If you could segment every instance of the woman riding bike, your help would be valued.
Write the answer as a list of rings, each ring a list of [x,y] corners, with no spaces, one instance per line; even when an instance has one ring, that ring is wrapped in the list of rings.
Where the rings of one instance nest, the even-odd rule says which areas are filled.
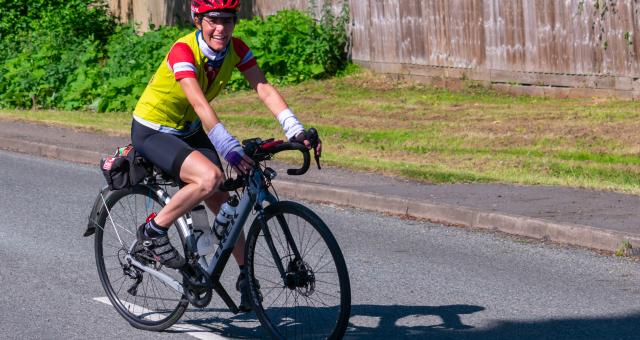
[[[138,152],[158,167],[181,182],[181,187],[165,207],[138,228],[137,236],[139,244],[154,254],[157,261],[170,268],[181,269],[185,264],[185,260],[168,241],[167,230],[178,218],[188,212],[202,201],[216,214],[229,195],[217,189],[225,178],[218,152],[238,175],[245,175],[252,167],[253,161],[243,153],[241,145],[224,127],[210,103],[220,92],[230,78],[234,67],[241,72],[262,101],[279,121],[288,139],[303,142],[309,149],[312,145],[306,140],[304,128],[276,89],[268,83],[248,46],[240,39],[233,37],[233,32],[238,19],[237,14],[239,0],[193,0],[191,4],[192,16],[196,30],[176,41],[150,81],[134,109],[131,133],[132,143]],[[242,234],[232,252],[241,270],[236,286],[242,295],[240,309],[247,312],[250,308],[249,296],[244,288],[247,284],[244,273],[244,256],[245,238]],[[316,154],[321,153],[321,144],[317,145]]]

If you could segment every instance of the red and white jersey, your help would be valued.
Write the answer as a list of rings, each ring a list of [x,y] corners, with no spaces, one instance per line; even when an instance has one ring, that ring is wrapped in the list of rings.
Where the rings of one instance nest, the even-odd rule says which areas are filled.
[[[241,39],[232,38],[227,48],[222,52],[217,52],[210,49],[203,40],[199,31],[195,31],[178,40],[172,47],[163,62],[158,68],[138,102],[134,112],[134,117],[140,122],[145,122],[148,126],[152,126],[158,130],[166,130],[176,134],[189,129],[198,118],[194,110],[191,106],[178,81],[187,78],[195,78],[203,92],[208,102],[214,99],[230,79],[234,68],[242,72],[248,70],[257,64],[254,56],[250,49]]]
[[[167,59],[168,65],[173,71],[176,80],[187,78],[197,78],[197,71],[194,53],[191,47],[187,43],[181,42],[177,42],[169,51]],[[240,60],[235,66],[239,71],[243,72],[256,65],[256,60],[250,49],[241,39],[233,37],[228,48],[232,48]],[[204,55],[208,57],[212,62],[207,62],[207,75],[210,81],[214,79],[216,74],[222,63],[222,59],[226,56],[226,52],[222,55],[210,50],[207,45],[199,44]]]

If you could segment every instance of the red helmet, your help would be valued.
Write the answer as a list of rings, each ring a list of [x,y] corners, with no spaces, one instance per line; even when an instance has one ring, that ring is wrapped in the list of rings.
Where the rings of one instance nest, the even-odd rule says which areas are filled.
[[[191,4],[191,10],[192,14],[196,15],[214,11],[236,12],[239,4],[239,0],[193,0]]]

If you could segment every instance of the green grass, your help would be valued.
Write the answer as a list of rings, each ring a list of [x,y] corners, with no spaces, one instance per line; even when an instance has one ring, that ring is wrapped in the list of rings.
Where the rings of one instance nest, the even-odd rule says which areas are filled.
[[[120,135],[124,135],[130,133],[131,113],[113,112],[105,113],[101,113],[81,111],[64,111],[42,110],[38,111],[30,110],[0,110],[0,118],[6,119],[26,121],[32,121],[64,126],[105,133]]]
[[[640,139],[637,135],[640,130],[640,102],[594,99],[557,99],[501,94],[470,82],[457,92],[404,81],[396,81],[365,71],[360,71],[343,77],[322,81],[313,81],[281,88],[284,96],[304,124],[319,129],[323,142],[323,160],[325,164],[357,170],[370,171],[435,183],[450,183],[493,182],[580,187],[640,194]],[[225,93],[212,103],[227,128],[240,139],[258,136],[282,138],[282,132],[277,122],[252,92]],[[129,133],[130,113],[112,113],[0,110],[0,118],[39,121],[125,135]]]

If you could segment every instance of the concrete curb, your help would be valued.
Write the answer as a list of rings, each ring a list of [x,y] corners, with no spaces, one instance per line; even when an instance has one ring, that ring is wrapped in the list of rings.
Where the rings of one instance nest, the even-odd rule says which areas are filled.
[[[483,211],[461,206],[455,206],[425,201],[417,201],[395,196],[382,196],[378,194],[352,191],[323,185],[303,183],[283,180],[274,180],[278,193],[288,197],[315,202],[324,202],[395,215],[428,220],[437,223],[498,231],[510,234],[607,251],[615,251],[624,241],[628,241],[635,247],[640,246],[640,236],[622,232],[601,229],[582,225],[562,224],[535,218]],[[0,137],[0,149],[85,164],[96,165],[103,155],[97,152]]]
[[[102,154],[98,152],[86,150],[70,148],[14,139],[0,137],[0,149],[29,154],[55,159],[85,164],[93,164],[98,165]]]
[[[607,251],[614,251],[626,240],[635,246],[640,244],[640,236],[622,232],[601,229],[588,226],[571,224],[562,224],[535,218],[482,211],[466,207],[411,200],[399,197],[390,196],[382,197],[376,194],[366,193],[327,187],[322,185],[289,182],[276,180],[278,192],[290,197],[311,201],[326,202],[396,215],[428,220],[437,223],[498,231],[510,234]]]

